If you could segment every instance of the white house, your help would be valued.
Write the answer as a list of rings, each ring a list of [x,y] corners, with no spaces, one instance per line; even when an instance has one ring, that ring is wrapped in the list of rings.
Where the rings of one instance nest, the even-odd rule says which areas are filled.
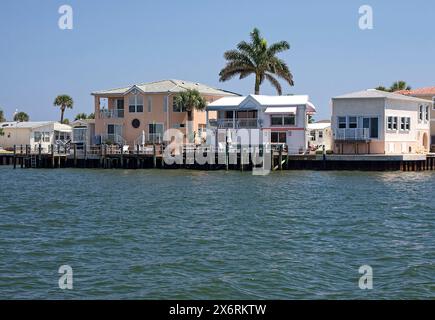
[[[331,120],[325,121],[320,121],[313,123],[308,123],[308,128],[310,135],[310,146],[318,149],[322,149],[324,145],[325,150],[332,150],[332,137]]]
[[[72,142],[76,144],[80,147],[87,145],[89,146],[97,144],[97,141],[95,133],[95,119],[79,119],[81,120],[76,120],[71,123],[72,131]]]
[[[241,97],[225,97],[217,100],[209,104],[206,109],[207,125],[207,129],[249,129],[270,130],[272,144],[284,144],[288,147],[289,153],[303,153],[307,150],[309,138],[308,125],[308,115],[313,115],[316,111],[314,105],[309,100],[308,95],[281,96],[253,95]],[[216,119],[208,119],[211,112],[216,115]]]
[[[51,144],[65,143],[71,140],[72,131],[71,126],[52,121],[47,121],[43,122],[8,122],[0,123],[0,128],[3,128],[4,135],[0,137],[0,146],[7,150],[13,149],[14,145],[21,146],[30,145],[33,149],[37,148],[41,144],[42,149],[46,152]]]
[[[397,94],[370,89],[369,90],[352,93],[332,98],[332,109],[333,149],[335,153],[342,154],[400,154],[427,153],[429,149],[430,126],[429,111],[432,106],[432,101]]]

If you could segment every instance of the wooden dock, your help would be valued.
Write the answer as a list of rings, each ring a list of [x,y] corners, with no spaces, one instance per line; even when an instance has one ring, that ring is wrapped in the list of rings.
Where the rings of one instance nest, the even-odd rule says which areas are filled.
[[[233,170],[248,171],[253,170],[252,155],[245,150],[239,149],[230,151],[227,147],[226,152],[219,154],[210,153],[206,150],[199,150],[209,161],[205,164],[198,164],[195,160],[195,150],[185,150],[180,156],[182,163],[166,164],[163,158],[164,145],[155,145],[142,149],[138,146],[135,151],[124,152],[122,147],[106,146],[94,146],[90,148],[78,149],[75,144],[69,148],[60,149],[52,146],[47,152],[43,152],[42,148],[33,148],[33,150],[28,146],[16,146],[12,153],[0,153],[0,165],[9,165],[15,168],[90,168],[113,169],[146,169],[150,168],[175,169],[179,168],[201,170]],[[299,155],[289,154],[284,147],[278,147],[264,155],[270,156],[271,170],[340,170],[381,171],[430,171],[435,170],[435,154],[421,155],[312,155]],[[262,163],[254,167],[262,167]],[[264,154],[260,152],[260,158]],[[224,162],[221,161],[224,156]]]

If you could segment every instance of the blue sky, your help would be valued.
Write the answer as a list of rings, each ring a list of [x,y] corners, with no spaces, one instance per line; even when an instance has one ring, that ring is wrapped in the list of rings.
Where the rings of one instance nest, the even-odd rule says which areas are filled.
[[[405,80],[414,87],[435,86],[434,2],[426,0],[400,1],[387,0],[269,1],[191,0],[187,1],[91,0],[69,1],[37,0],[29,1],[2,0],[0,6],[0,105],[9,119],[16,109],[27,112],[33,121],[59,119],[59,113],[52,105],[55,95],[66,92],[76,100],[74,110],[67,112],[66,117],[72,119],[79,112],[93,112],[93,100],[89,92],[137,83],[171,78],[189,80],[245,94],[253,93],[254,78],[219,83],[218,73],[224,65],[223,52],[236,46],[239,40],[249,40],[249,32],[257,26],[269,42],[287,40],[291,45],[291,50],[281,55],[291,68],[295,81],[295,87],[284,86],[284,93],[309,94],[318,109],[317,119],[329,118],[330,112],[330,98],[336,95],[377,86],[381,84],[389,85],[396,80]],[[58,26],[58,8],[63,4],[71,5],[74,11],[74,30],[60,30]],[[372,5],[374,12],[374,29],[363,31],[358,28],[359,7],[365,4]],[[270,85],[262,85],[262,94],[275,94]]]

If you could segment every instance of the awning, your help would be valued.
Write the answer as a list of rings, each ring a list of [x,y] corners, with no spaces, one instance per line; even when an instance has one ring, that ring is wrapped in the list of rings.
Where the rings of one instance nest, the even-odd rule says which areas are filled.
[[[297,108],[298,107],[267,107],[265,111],[265,113],[270,114],[283,114],[285,113],[296,114]]]

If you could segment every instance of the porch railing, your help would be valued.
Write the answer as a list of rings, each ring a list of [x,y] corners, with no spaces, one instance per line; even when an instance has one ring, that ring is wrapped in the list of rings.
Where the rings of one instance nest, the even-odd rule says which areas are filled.
[[[100,118],[106,119],[117,118],[124,118],[124,110],[120,109],[103,109],[98,113],[100,114]]]
[[[248,119],[214,119],[209,121],[209,126],[212,127],[222,129],[226,129],[230,128],[234,129],[247,128],[257,128],[261,127],[261,120],[256,118],[250,118],[252,119],[246,118]]]
[[[344,128],[340,129],[335,129],[334,132],[334,138],[335,140],[344,141],[365,141],[370,140],[370,130],[367,128]]]

